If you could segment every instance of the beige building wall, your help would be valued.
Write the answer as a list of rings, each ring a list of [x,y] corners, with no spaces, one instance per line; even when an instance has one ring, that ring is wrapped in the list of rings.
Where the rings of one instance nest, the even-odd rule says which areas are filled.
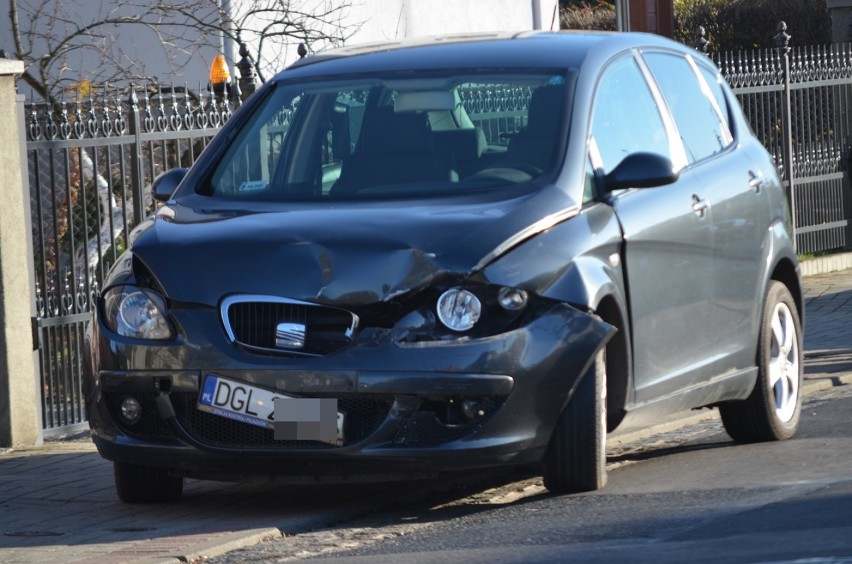
[[[37,389],[31,325],[33,277],[28,219],[29,203],[24,197],[25,185],[22,170],[22,115],[19,116],[14,76],[23,72],[23,62],[0,59],[0,164],[0,197],[2,201],[0,208],[0,447],[13,447],[34,445],[41,442],[41,427],[39,419],[40,400]]]

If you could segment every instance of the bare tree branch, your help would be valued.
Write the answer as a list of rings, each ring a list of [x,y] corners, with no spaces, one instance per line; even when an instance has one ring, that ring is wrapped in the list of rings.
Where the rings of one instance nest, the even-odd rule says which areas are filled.
[[[350,3],[330,0],[248,0],[225,2],[220,0],[106,0],[9,0],[8,23],[16,57],[25,63],[25,71],[21,78],[35,93],[49,101],[55,101],[63,91],[85,79],[92,84],[145,79],[151,73],[149,60],[156,53],[145,52],[140,58],[127,51],[137,38],[147,37],[150,43],[157,43],[162,51],[157,56],[165,60],[171,73],[177,75],[189,64],[197,65],[199,49],[218,50],[221,40],[246,44],[259,78],[280,70],[289,50],[301,42],[308,43],[313,49],[342,44],[354,31],[354,26],[348,28],[343,23]]]

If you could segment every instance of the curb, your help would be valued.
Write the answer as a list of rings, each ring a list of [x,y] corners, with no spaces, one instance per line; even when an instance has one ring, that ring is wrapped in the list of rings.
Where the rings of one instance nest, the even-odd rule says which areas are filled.
[[[816,257],[800,261],[800,271],[802,276],[805,277],[845,270],[852,268],[852,253],[847,252],[845,253],[839,253],[820,257]]]
[[[812,359],[834,357],[849,355],[852,355],[852,348],[845,348],[841,349],[817,349],[804,351],[804,355],[805,359]]]
[[[222,555],[231,551],[248,546],[252,546],[264,541],[276,539],[283,536],[282,532],[276,527],[271,527],[238,532],[226,533],[214,539],[202,542],[179,549],[173,553],[166,556],[149,558],[138,560],[131,558],[138,551],[149,551],[159,545],[166,545],[173,537],[167,537],[138,543],[126,549],[102,555],[98,558],[105,558],[112,561],[123,561],[122,557],[130,557],[135,564],[182,564],[202,561],[206,559]]]

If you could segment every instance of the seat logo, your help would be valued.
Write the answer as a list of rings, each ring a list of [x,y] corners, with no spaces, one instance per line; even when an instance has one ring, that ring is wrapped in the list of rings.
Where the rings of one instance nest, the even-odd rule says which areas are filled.
[[[283,322],[277,324],[275,334],[275,345],[277,348],[291,350],[299,350],[304,348],[306,332],[306,325],[301,323]]]

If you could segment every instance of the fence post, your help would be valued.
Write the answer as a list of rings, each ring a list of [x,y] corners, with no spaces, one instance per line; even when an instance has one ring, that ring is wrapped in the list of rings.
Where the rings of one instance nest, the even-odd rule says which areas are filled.
[[[39,418],[39,395],[36,379],[38,362],[33,347],[32,321],[34,312],[33,291],[34,283],[29,215],[29,192],[26,180],[26,156],[22,97],[15,93],[15,75],[23,74],[24,66],[21,61],[0,59],[0,164],[0,184],[3,188],[3,202],[0,206],[0,447],[30,446],[42,443],[41,425]]]
[[[254,65],[252,58],[245,43],[240,42],[240,48],[239,52],[241,56],[240,61],[236,65],[239,71],[240,76],[238,82],[241,93],[241,99],[243,102],[255,92],[256,88]]]
[[[131,153],[131,167],[133,198],[133,209],[135,225],[140,224],[145,218],[144,182],[143,173],[143,160],[141,135],[142,131],[141,122],[135,84],[131,83],[129,96],[130,114],[129,124],[130,134],[134,136],[133,149]],[[124,228],[129,230],[130,226]]]
[[[794,185],[795,174],[794,170],[792,141],[793,135],[791,113],[791,100],[790,49],[789,44],[791,37],[787,32],[787,24],[783,20],[777,25],[778,32],[774,37],[775,42],[782,65],[783,96],[782,105],[782,127],[784,170],[784,177],[788,184],[788,190],[791,213],[792,233],[794,248],[798,248],[797,239],[797,206]]]

